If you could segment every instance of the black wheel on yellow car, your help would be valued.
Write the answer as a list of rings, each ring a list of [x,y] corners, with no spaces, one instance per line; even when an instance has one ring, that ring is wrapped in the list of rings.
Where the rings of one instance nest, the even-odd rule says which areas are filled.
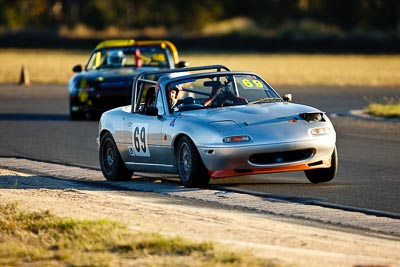
[[[208,185],[210,177],[194,144],[188,137],[184,136],[180,140],[178,144],[176,155],[177,167],[179,176],[182,183],[185,187],[202,187]]]
[[[336,175],[338,167],[338,157],[336,147],[335,147],[332,154],[331,159],[331,165],[329,168],[325,168],[309,170],[304,171],[306,176],[311,183],[319,183],[328,182],[332,180]]]
[[[71,102],[70,104],[69,110],[70,114],[70,119],[73,120],[81,120],[85,118],[85,113],[80,111],[73,111]]]
[[[85,118],[85,114],[84,113],[76,112],[70,112],[70,119],[73,120],[83,120]]]
[[[127,170],[118,150],[114,140],[110,133],[105,133],[101,138],[99,152],[99,159],[101,167],[102,172],[104,176],[107,180],[116,181],[121,181],[130,180],[134,172]]]

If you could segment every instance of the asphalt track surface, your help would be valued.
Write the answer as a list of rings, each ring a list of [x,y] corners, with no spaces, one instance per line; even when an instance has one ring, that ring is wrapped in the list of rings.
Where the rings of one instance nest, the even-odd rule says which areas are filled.
[[[308,182],[302,172],[250,176],[212,181],[212,187],[228,190],[236,190],[267,196],[320,205],[335,205],[347,208],[351,207],[400,215],[400,122],[379,121],[360,119],[347,116],[349,110],[362,109],[367,105],[365,98],[380,100],[384,97],[400,96],[400,88],[326,87],[302,87],[284,88],[276,87],[280,94],[291,92],[294,97],[294,102],[314,106],[328,113],[333,121],[337,134],[337,147],[339,155],[339,169],[337,177],[329,183],[315,185]],[[70,121],[68,114],[68,98],[66,85],[34,85],[27,87],[10,84],[0,84],[0,157],[19,157],[78,166],[86,166],[99,169],[97,148],[95,140],[97,135],[98,121]]]

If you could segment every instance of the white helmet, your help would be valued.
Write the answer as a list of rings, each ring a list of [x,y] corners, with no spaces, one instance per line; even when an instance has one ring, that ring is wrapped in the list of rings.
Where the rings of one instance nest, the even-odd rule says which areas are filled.
[[[125,63],[125,56],[123,52],[124,51],[111,51],[107,58],[107,65],[114,67],[120,67],[124,65]]]

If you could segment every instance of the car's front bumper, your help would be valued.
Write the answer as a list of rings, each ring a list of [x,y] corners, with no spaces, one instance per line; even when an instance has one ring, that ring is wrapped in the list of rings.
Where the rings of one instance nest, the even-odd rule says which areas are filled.
[[[241,146],[213,148],[209,147],[199,147],[199,152],[202,159],[212,178],[219,178],[253,174],[270,173],[306,170],[320,168],[329,168],[331,165],[331,156],[335,147],[335,137],[328,135],[322,138],[304,141],[258,145]],[[265,161],[261,160],[265,156]]]

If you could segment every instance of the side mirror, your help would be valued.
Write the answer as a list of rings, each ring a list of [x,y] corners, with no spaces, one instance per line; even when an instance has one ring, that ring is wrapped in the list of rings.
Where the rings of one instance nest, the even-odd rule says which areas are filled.
[[[176,64],[175,65],[176,68],[182,68],[190,66],[188,65],[190,64],[186,61],[180,61]]]
[[[82,72],[82,66],[80,65],[75,65],[72,69],[73,72],[77,73]]]
[[[284,94],[283,96],[283,100],[286,102],[292,102],[292,94],[288,93],[289,94]]]
[[[145,113],[146,115],[153,116],[157,116],[158,114],[158,108],[156,107],[147,107]]]

